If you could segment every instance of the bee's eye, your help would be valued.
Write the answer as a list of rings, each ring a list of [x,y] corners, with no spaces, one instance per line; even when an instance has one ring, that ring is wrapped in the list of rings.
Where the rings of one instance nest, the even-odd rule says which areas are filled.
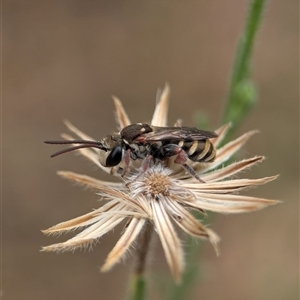
[[[121,146],[116,146],[116,147],[112,149],[112,150],[108,156],[106,160],[106,167],[112,167],[117,165],[121,162],[122,158],[122,155],[123,151]]]

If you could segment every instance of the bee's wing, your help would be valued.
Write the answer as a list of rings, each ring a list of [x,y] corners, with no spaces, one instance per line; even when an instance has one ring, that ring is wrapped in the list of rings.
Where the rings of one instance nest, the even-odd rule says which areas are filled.
[[[151,142],[168,140],[172,141],[176,140],[195,141],[203,140],[217,137],[217,134],[213,132],[208,131],[200,130],[196,128],[184,127],[158,127],[152,126],[153,130],[152,132],[147,133],[144,137],[145,141],[147,142]]]

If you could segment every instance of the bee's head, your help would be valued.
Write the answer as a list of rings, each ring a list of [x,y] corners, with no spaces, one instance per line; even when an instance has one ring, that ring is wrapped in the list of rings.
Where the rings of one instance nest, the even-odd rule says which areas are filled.
[[[99,158],[100,163],[105,167],[113,167],[119,164],[123,158],[123,154],[122,141],[119,135],[107,135],[103,140],[99,141],[80,140],[60,141],[56,141],[46,140],[45,143],[48,144],[78,144],[78,146],[69,147],[69,148],[61,150],[51,155],[51,157],[55,157],[61,154],[76,150],[83,148],[96,148],[101,150]]]
[[[102,143],[106,150],[101,152],[99,156],[99,162],[105,167],[113,167],[119,164],[122,160],[124,152],[123,149],[122,145],[122,141],[119,135],[108,135],[103,139]]]

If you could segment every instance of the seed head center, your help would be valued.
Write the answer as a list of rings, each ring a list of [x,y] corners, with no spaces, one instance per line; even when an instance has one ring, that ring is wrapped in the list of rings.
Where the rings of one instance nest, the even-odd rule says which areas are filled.
[[[148,188],[149,193],[154,196],[162,195],[164,196],[168,196],[169,194],[169,190],[171,182],[168,176],[158,173],[154,173],[152,174],[151,174],[145,178],[145,184]]]

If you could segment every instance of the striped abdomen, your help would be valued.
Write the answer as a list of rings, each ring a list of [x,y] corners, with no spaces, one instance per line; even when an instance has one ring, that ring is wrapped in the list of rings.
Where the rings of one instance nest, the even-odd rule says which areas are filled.
[[[186,141],[182,141],[178,142],[178,146],[180,146],[187,154],[190,160],[197,162],[210,162],[214,161],[216,155],[216,151],[213,145],[208,138],[207,140],[194,141],[190,141],[190,142]]]

